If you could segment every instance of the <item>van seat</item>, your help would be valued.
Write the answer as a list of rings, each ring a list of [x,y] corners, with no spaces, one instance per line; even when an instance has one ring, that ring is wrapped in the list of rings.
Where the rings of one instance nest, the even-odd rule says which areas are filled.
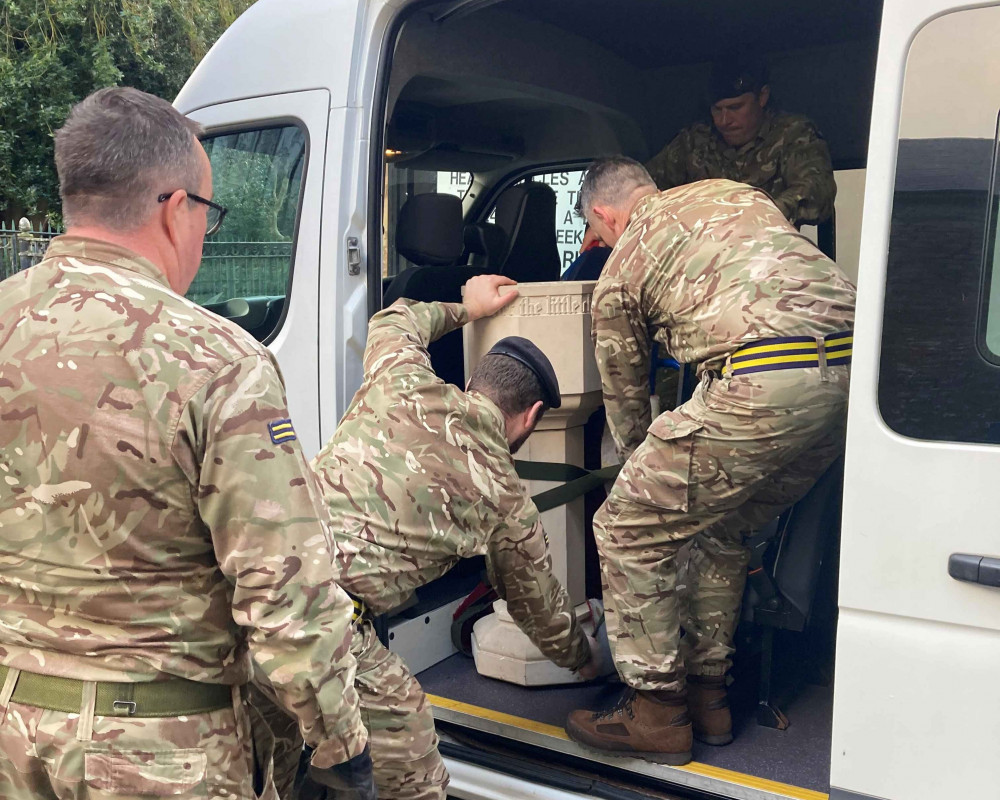
[[[453,195],[432,193],[412,196],[400,210],[396,233],[397,251],[415,264],[400,272],[387,287],[383,299],[384,308],[401,298],[425,302],[462,302],[461,288],[468,279],[486,270],[459,264],[464,250],[461,200]],[[463,338],[461,330],[451,332],[430,345],[428,349],[435,372],[443,381],[465,387]]]
[[[496,224],[507,236],[507,247],[500,263],[498,273],[520,282],[547,281],[559,281],[561,262],[555,229],[556,197],[554,190],[546,184],[534,182],[526,182],[509,187],[501,193],[496,205]]]
[[[470,266],[481,267],[488,273],[492,271],[498,271],[507,246],[507,238],[505,233],[498,225],[487,223],[466,225],[464,232],[464,240],[467,262]]]
[[[813,619],[818,591],[828,570],[835,569],[833,555],[839,534],[844,465],[844,460],[841,456],[827,470],[805,496],[772,523],[750,537],[747,543],[751,550],[747,593],[743,615],[762,630],[761,670],[758,697],[758,724],[783,730],[789,722],[773,700],[771,681],[772,675],[774,630],[783,630],[804,633]]]

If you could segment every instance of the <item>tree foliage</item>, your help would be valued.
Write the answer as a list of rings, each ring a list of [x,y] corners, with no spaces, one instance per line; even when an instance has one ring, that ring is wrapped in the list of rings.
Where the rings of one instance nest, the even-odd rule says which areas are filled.
[[[0,220],[12,220],[23,214],[59,217],[58,187],[52,153],[53,133],[60,127],[72,105],[96,89],[113,85],[129,85],[172,100],[199,60],[227,26],[255,0],[0,0]]]

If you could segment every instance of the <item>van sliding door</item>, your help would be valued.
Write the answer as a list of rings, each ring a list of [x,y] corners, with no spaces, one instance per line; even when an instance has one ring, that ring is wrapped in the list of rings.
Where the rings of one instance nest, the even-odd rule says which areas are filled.
[[[997,129],[1000,116],[1000,6],[941,13],[949,2],[909,0],[885,4],[861,255],[858,316],[848,436],[831,779],[831,800],[931,800],[997,796],[997,745],[1000,740],[1000,546],[998,488],[1000,484],[1000,254],[997,235],[998,203]]]

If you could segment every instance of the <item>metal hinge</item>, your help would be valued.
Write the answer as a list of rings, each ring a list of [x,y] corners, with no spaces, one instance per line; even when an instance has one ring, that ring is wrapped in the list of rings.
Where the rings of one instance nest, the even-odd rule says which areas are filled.
[[[347,262],[349,275],[359,275],[361,270],[361,251],[358,237],[348,237],[347,242]]]

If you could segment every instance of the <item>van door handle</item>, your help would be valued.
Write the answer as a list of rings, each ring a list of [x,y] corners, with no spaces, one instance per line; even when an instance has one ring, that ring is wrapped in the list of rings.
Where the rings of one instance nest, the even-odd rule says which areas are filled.
[[[1000,587],[1000,558],[987,557],[979,555],[954,553],[949,557],[948,566],[949,575],[956,580],[981,584],[987,586]]]

